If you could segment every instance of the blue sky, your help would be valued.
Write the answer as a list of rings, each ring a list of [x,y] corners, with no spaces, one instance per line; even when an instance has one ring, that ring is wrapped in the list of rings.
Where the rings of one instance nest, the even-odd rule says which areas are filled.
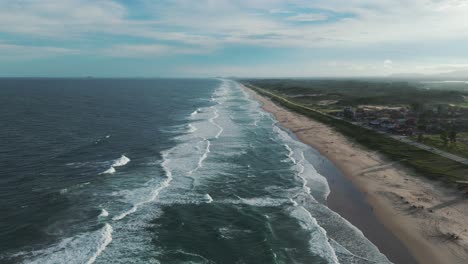
[[[428,74],[468,70],[468,24],[466,18],[468,11],[468,0],[284,0],[203,0],[195,1],[189,0],[2,0],[0,4],[0,76],[46,76],[53,77],[76,76],[135,77],[199,77],[223,75],[230,76],[264,77],[379,76],[402,73],[419,73]]]

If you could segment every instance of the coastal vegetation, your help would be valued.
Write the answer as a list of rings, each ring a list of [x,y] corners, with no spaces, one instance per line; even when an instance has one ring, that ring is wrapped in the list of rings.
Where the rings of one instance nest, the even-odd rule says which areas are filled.
[[[316,108],[323,110],[339,110],[347,106],[356,107],[360,105],[412,106],[421,108],[421,110],[429,109],[434,107],[451,105],[456,106],[463,106],[467,104],[468,92],[468,87],[466,90],[459,87],[451,89],[444,89],[439,86],[429,86],[424,83],[403,81],[399,80],[345,80],[335,79],[331,80],[283,79],[271,79],[261,80],[257,79],[255,80],[248,80],[248,82],[290,99],[292,101],[307,105],[312,105]]]
[[[373,81],[365,82],[361,81],[303,80],[244,80],[243,82],[246,86],[284,106],[294,111],[326,124],[358,143],[372,150],[380,152],[393,161],[406,165],[423,176],[442,181],[446,183],[453,184],[467,179],[468,166],[441,156],[402,142],[378,132],[336,117],[333,114],[332,108],[340,109],[335,105],[342,107],[351,105],[356,106],[360,104],[384,104],[388,106],[405,105],[428,105],[444,103],[450,104],[463,102],[464,91],[450,91],[436,90],[425,93],[423,90],[408,83],[394,83],[390,82],[380,83]],[[333,107],[318,105],[318,101],[329,100],[337,101]]]
[[[424,135],[422,142],[423,143],[430,146],[452,153],[456,154],[463,157],[468,158],[468,133],[458,133],[455,142],[451,142],[449,137],[446,132],[439,135]],[[416,135],[411,139],[417,140]]]

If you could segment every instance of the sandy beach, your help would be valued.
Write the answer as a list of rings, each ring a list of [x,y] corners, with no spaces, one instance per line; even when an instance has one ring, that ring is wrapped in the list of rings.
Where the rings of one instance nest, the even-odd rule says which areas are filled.
[[[281,125],[291,130],[296,135],[298,139],[314,148],[330,160],[363,195],[370,206],[372,214],[396,237],[419,263],[468,263],[468,200],[460,191],[448,188],[437,182],[431,181],[394,162],[388,161],[383,155],[363,147],[337,132],[333,128],[281,107],[269,100],[244,87],[255,99],[262,103],[263,109],[273,114]],[[386,241],[377,241],[386,239],[371,234],[372,230],[360,227],[364,234],[377,245],[384,245]],[[334,210],[346,217],[344,211],[348,209],[348,214],[354,215],[351,208],[339,208],[339,199],[334,198]],[[359,227],[359,217],[347,217],[350,222]]]

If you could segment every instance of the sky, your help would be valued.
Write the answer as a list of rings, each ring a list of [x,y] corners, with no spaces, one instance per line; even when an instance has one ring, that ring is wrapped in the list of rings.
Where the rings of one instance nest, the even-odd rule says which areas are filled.
[[[211,76],[280,77],[385,76],[404,73],[419,74],[435,74],[455,71],[468,72],[468,0],[229,0],[11,0],[0,0],[0,76],[59,77],[207,77]]]

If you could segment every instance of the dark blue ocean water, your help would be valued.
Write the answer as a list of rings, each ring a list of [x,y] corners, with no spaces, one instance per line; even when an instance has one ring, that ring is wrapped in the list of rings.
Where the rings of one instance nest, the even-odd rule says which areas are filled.
[[[263,111],[236,82],[224,80],[116,79],[1,79],[0,87],[0,262],[49,263],[336,263],[384,263],[388,260],[354,227],[323,204],[329,191],[327,182],[313,167],[313,160],[320,158],[310,148],[295,140],[284,130],[279,127],[271,116]]]

